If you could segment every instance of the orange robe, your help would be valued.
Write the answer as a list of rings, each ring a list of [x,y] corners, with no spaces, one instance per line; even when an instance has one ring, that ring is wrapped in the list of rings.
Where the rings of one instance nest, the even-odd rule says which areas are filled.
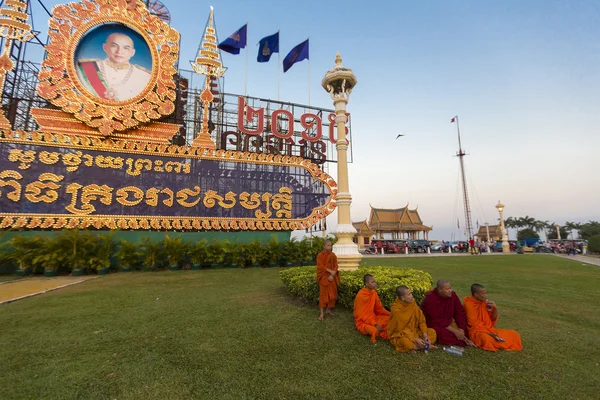
[[[355,299],[354,306],[354,319],[357,330],[364,334],[371,336],[371,341],[375,344],[377,336],[387,340],[387,327],[390,315],[390,312],[384,308],[375,290],[370,290],[366,288],[362,288],[358,293]],[[378,331],[375,325],[380,325],[383,329],[382,333]]]
[[[435,330],[427,327],[425,316],[414,300],[410,304],[406,304],[397,298],[391,307],[391,314],[387,330],[387,335],[390,341],[395,347],[397,351],[404,352],[408,352],[413,350],[415,344],[414,339],[423,337],[423,333],[427,333],[431,344],[435,343],[437,335]]]
[[[485,350],[496,351],[499,349],[510,351],[522,351],[521,337],[518,332],[511,330],[506,330],[494,328],[498,318],[492,320],[492,314],[494,310],[488,311],[486,302],[477,300],[473,296],[469,296],[464,299],[464,307],[466,312],[469,338],[479,347]],[[506,340],[505,342],[499,342],[487,333],[493,333]]]
[[[335,276],[332,282],[327,279],[330,275],[326,269],[338,271],[338,270],[337,256],[332,252],[323,251],[317,255],[317,279],[320,291],[319,294],[319,304],[321,308],[327,308],[331,309],[335,307],[335,303],[337,299],[338,293],[337,287],[340,282],[339,271]]]

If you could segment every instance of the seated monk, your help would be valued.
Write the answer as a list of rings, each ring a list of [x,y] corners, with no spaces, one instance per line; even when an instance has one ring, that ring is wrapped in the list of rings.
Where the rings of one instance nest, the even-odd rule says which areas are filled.
[[[387,335],[390,341],[395,347],[397,351],[404,352],[412,352],[425,349],[426,343],[430,343],[430,349],[436,349],[434,345],[437,336],[435,330],[427,327],[424,314],[414,300],[411,290],[406,286],[398,286],[396,290],[396,296],[397,298],[391,307],[391,314],[387,329]]]
[[[387,327],[390,314],[383,306],[376,291],[376,281],[372,275],[368,274],[363,277],[365,287],[360,290],[355,298],[354,307],[354,319],[357,330],[366,335],[370,335],[372,343],[376,343],[378,335],[383,339],[387,339]]]
[[[316,259],[317,267],[317,279],[319,286],[319,298],[320,314],[318,318],[319,321],[323,321],[325,309],[327,314],[332,316],[334,315],[333,311],[338,295],[338,284],[341,282],[338,270],[337,256],[332,251],[332,241],[324,241],[324,250],[318,254]]]
[[[438,343],[444,345],[458,345],[460,346],[473,345],[466,335],[466,317],[464,309],[458,297],[453,291],[449,282],[445,280],[438,280],[436,288],[427,293],[421,305],[421,308],[425,316],[427,326],[436,330]]]
[[[488,299],[485,287],[479,284],[473,284],[471,287],[472,296],[469,296],[464,299],[464,304],[467,320],[469,338],[474,342],[477,347],[494,352],[500,349],[510,351],[521,351],[522,347],[520,334],[513,330],[506,330],[498,329],[494,327],[498,319],[498,310],[495,302]]]

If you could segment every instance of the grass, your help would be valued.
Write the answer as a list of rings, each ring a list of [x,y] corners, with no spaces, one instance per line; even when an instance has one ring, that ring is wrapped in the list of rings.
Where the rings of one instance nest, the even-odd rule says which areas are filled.
[[[525,347],[523,353],[489,352],[468,349],[462,359],[439,351],[413,355],[396,353],[386,341],[373,345],[355,330],[350,310],[338,310],[337,316],[319,324],[317,306],[304,304],[286,294],[275,269],[217,270],[152,273],[116,274],[0,308],[0,358],[3,362],[0,377],[0,399],[84,398],[89,399],[231,399],[262,398],[266,399],[459,398],[513,399],[526,398],[597,398],[600,378],[598,342],[600,293],[597,289],[600,268],[550,256],[504,256],[364,259],[367,265],[391,265],[424,269],[436,279],[449,279],[462,299],[474,281],[485,285],[501,311],[499,327],[519,330]]]

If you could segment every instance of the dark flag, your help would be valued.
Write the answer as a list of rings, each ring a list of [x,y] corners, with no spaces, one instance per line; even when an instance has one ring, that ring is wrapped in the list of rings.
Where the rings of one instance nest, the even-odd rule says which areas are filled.
[[[275,33],[275,34],[265,37],[259,41],[259,46],[257,60],[259,62],[269,62],[270,58],[273,53],[279,53],[279,32]]]
[[[307,40],[294,47],[283,60],[283,69],[284,73],[291,68],[292,65],[305,59],[309,59],[309,40]]]
[[[239,54],[241,49],[246,47],[247,39],[247,24],[246,24],[232,34],[226,39],[218,45],[218,48],[226,52],[233,54]]]

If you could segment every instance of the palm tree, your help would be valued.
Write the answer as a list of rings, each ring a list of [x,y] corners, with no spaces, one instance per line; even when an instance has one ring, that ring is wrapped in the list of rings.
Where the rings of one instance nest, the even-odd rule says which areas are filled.
[[[549,221],[544,221],[538,220],[537,219],[535,228],[536,232],[540,233],[541,232],[546,233],[546,229],[547,229],[549,225]],[[546,239],[547,241],[547,237],[546,235]]]
[[[505,220],[505,226],[508,228],[516,228],[518,227],[517,223],[517,219],[513,217],[510,217]]]
[[[526,227],[535,230],[536,228],[536,224],[537,220],[534,218],[527,215],[525,217],[521,218],[520,218],[522,225],[522,227]]]

